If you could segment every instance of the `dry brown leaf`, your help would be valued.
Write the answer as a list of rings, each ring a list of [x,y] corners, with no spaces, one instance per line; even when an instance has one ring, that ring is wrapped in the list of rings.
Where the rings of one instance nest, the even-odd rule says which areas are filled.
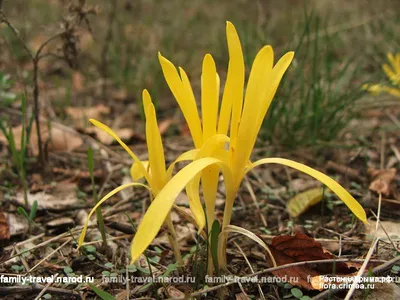
[[[314,188],[321,186],[321,185],[322,184],[317,181],[312,179],[296,178],[294,179],[292,179],[289,183],[289,188],[293,191],[297,193],[302,192],[309,189]]]
[[[392,299],[393,300],[400,299],[400,288],[396,283],[392,282],[393,283],[374,283],[374,288],[369,290],[367,299],[366,296],[365,290],[362,289],[356,290],[351,299],[356,300],[362,300],[366,299],[371,300],[381,300],[385,299],[388,300]]]
[[[390,238],[400,238],[400,223],[398,222],[386,221],[381,221],[379,222],[381,226],[378,229],[378,231],[376,231],[376,221],[370,221],[368,225],[367,223],[365,226],[367,236],[374,237],[378,237],[382,239],[387,239],[387,236],[385,232],[386,231]],[[384,227],[385,231],[381,228]]]
[[[68,130],[51,123],[49,124],[43,122],[41,125],[41,134],[42,140],[45,145],[48,152],[70,152],[79,147],[83,145],[83,139],[78,135]],[[38,145],[38,140],[36,126],[35,122],[32,126],[29,144],[29,148],[34,156],[39,154]],[[20,150],[21,146],[22,124],[12,129],[17,150]],[[7,144],[7,138],[0,132],[0,142]]]
[[[382,195],[389,196],[391,193],[391,184],[396,175],[396,169],[394,168],[384,170],[380,170],[369,168],[368,172],[373,179],[369,187],[370,190]]]
[[[180,135],[182,136],[189,137],[191,136],[189,127],[188,126],[186,122],[180,127]]]
[[[5,213],[9,226],[9,231],[10,237],[11,237],[27,233],[29,228],[28,222],[25,217],[22,216],[18,214],[9,214]]]
[[[29,193],[27,194],[28,202],[30,208],[36,199],[38,205],[38,209],[56,210],[57,211],[67,210],[74,206],[78,205],[79,201],[76,194],[77,186],[76,184],[69,183],[63,182],[59,182],[54,189],[49,194],[45,192],[41,192],[33,194]],[[22,191],[16,195],[16,201],[22,205],[24,205],[24,200]]]
[[[0,211],[0,240],[8,240],[10,237],[10,233],[8,223],[6,218],[4,214]]]
[[[161,135],[165,133],[169,129],[170,125],[174,123],[173,120],[169,119],[166,119],[162,121],[158,124],[159,130]]]
[[[86,130],[86,133],[92,134],[96,135],[99,141],[106,145],[110,145],[115,141],[114,138],[102,130],[96,127],[91,127]],[[130,139],[134,136],[134,132],[132,129],[128,128],[123,128],[119,129],[113,129],[113,130],[121,140],[125,141]]]
[[[117,101],[125,101],[128,97],[128,93],[126,89],[119,89],[111,92],[111,98]]]
[[[90,118],[99,119],[104,115],[109,114],[111,110],[109,109],[111,108],[101,104],[98,105],[89,107],[70,107],[66,108],[66,112],[71,118],[73,122],[74,127],[77,129],[84,130],[87,126],[89,123],[88,121]]]
[[[271,244],[269,246],[273,256],[278,266],[297,262],[318,260],[325,259],[332,259],[336,257],[321,247],[321,244],[312,238],[301,233],[297,233],[293,236],[287,235],[278,236],[273,238]],[[282,278],[287,278],[291,284],[297,286],[310,290],[315,289],[311,283],[309,278],[325,274],[332,274],[333,264],[311,264],[291,267],[271,272],[276,276]],[[349,274],[355,271],[355,269],[350,267],[346,264],[336,262],[335,266],[336,270],[336,274]],[[272,262],[268,255],[266,255],[269,266],[273,266]],[[291,277],[293,279],[298,279],[295,281],[290,281]]]
[[[72,177],[71,181],[74,179],[90,179],[91,176],[89,171],[83,171],[79,169],[66,169],[54,167],[53,166],[52,171],[53,173],[60,174],[67,176]],[[93,175],[94,178],[100,178],[104,177],[105,170],[104,172],[103,168],[98,170],[94,170]],[[40,191],[39,186],[38,187],[35,191]],[[45,188],[47,188],[47,185],[45,185]],[[32,192],[32,187],[31,190]]]
[[[185,297],[185,293],[172,286],[168,286],[167,289],[167,294],[168,294],[170,298],[176,299],[180,298]]]

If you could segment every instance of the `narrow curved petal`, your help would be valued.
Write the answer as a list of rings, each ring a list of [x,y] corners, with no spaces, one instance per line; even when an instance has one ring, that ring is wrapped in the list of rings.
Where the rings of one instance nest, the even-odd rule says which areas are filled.
[[[253,138],[252,144],[254,145],[255,141],[264,119],[267,113],[271,103],[275,95],[280,83],[283,76],[287,70],[291,63],[294,57],[294,52],[289,52],[282,56],[278,63],[274,67],[271,74],[271,83],[261,102],[262,104],[257,122],[256,130],[256,134]]]
[[[268,76],[272,73],[273,57],[273,49],[269,46],[264,46],[258,53],[253,63],[247,87],[242,115],[238,131],[237,141],[237,145],[233,145],[233,167],[238,181],[241,181],[245,165],[248,161],[254,145],[252,143],[253,139],[257,134],[256,129],[262,103],[261,99],[264,98],[266,90],[271,83],[267,81],[273,80]]]
[[[201,171],[201,179],[204,199],[206,207],[207,223],[209,227],[208,230],[210,230],[214,220],[215,208],[215,204],[218,185],[219,173],[219,166],[210,166]],[[225,144],[229,142],[229,138],[225,135],[221,134],[214,135],[205,142],[200,150],[197,154],[195,159],[198,159],[206,157],[216,157],[215,153],[224,150]]]
[[[199,174],[187,184],[186,189],[187,197],[188,195],[190,209],[196,222],[198,229],[199,234],[203,229],[206,223],[206,221],[203,208],[200,199],[199,188],[200,180],[200,176]]]
[[[138,164],[137,163],[133,163],[130,169],[130,174],[133,181],[137,181],[145,177],[145,174],[141,172],[141,170]],[[149,161],[142,161],[142,163],[148,174],[151,175],[151,173],[149,167]]]
[[[392,81],[393,81],[396,75],[394,71],[392,69],[388,64],[384,64],[382,67],[383,70],[387,77]]]
[[[203,139],[203,144],[209,138],[216,133],[217,120],[218,110],[218,97],[219,99],[218,90],[219,90],[215,63],[211,55],[206,53],[203,62],[201,84],[201,97],[202,117]]]
[[[183,153],[169,166],[167,171],[167,175],[168,181],[172,176],[172,174],[176,163],[184,161],[192,161],[196,158],[195,157],[199,151],[198,149],[194,149]]]
[[[151,191],[151,189],[146,185],[139,183],[127,183],[129,184],[122,185],[116,188],[103,197],[93,208],[90,212],[87,218],[84,226],[80,235],[78,242],[78,248],[82,246],[86,233],[89,221],[93,213],[95,213],[96,209],[107,200],[114,195],[124,189],[129,187],[140,186],[145,188]]]
[[[183,75],[182,80],[180,77],[174,65],[170,61],[165,58],[159,53],[158,57],[160,62],[165,79],[169,87],[180,107],[185,118],[192,136],[194,142],[196,147],[201,145],[202,134],[200,121],[196,104],[187,76]]]
[[[115,139],[128,153],[132,158],[137,165],[138,163],[138,167],[140,171],[145,177],[150,186],[152,185],[152,182],[150,177],[146,169],[143,164],[139,159],[130,149],[117,135],[113,130],[106,125],[94,119],[89,119],[89,120],[92,124],[105,132]]]
[[[186,185],[198,174],[207,167],[214,164],[218,165],[222,170],[225,179],[226,185],[232,185],[232,175],[227,165],[220,161],[214,158],[203,158],[193,162],[178,172],[165,186],[155,198],[149,207],[140,224],[137,232],[133,240],[131,248],[131,261],[135,262],[156,236],[172,207],[177,196]]]
[[[300,163],[291,160],[280,158],[264,158],[266,159],[261,159],[253,163],[250,167],[246,169],[246,173],[247,172],[256,167],[263,164],[279,164],[291,167],[309,175],[314,178],[325,184],[329,188],[343,201],[354,214],[358,218],[364,223],[368,223],[367,219],[366,214],[362,206],[352,197],[350,193],[334,180],[328,176],[319,171]]]
[[[201,178],[203,193],[204,200],[206,207],[206,212],[208,228],[208,232],[210,232],[213,223],[215,218],[215,209],[216,197],[218,188],[219,174],[220,171],[218,166],[213,166],[208,167],[203,170],[201,174]]]
[[[143,103],[146,119],[146,138],[149,158],[149,162],[152,173],[152,187],[156,193],[165,185],[166,181],[166,175],[165,160],[163,146],[161,136],[160,134],[156,116],[155,109],[150,96],[147,90],[144,90],[142,95],[143,99]]]
[[[193,138],[194,140],[195,147],[198,148],[201,146],[202,142],[202,127],[199,115],[198,113],[196,101],[190,81],[186,73],[183,68],[179,67],[179,72],[183,86],[183,92],[185,96],[184,97],[192,104],[190,105],[195,107],[191,109],[194,110],[195,108],[196,114],[192,114],[190,122],[191,123],[187,122]]]
[[[194,160],[210,156],[213,156],[213,153],[219,150],[223,150],[226,143],[227,144],[230,140],[231,139],[227,136],[222,134],[215,134],[206,141],[196,154]]]
[[[236,145],[237,132],[238,130],[243,104],[243,96],[245,76],[245,69],[243,53],[239,37],[235,28],[231,22],[226,22],[226,31],[229,54],[230,59],[229,61],[228,72],[223,95],[218,129],[218,133],[226,134],[231,114],[232,115],[231,120],[230,134],[232,146]]]

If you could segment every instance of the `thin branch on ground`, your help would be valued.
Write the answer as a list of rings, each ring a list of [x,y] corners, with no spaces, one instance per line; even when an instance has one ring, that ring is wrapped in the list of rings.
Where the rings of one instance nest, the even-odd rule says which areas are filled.
[[[17,294],[39,292],[46,288],[46,286],[45,286],[38,284],[34,284],[30,286],[22,286],[4,287],[0,287],[0,296],[15,294]],[[48,287],[47,288],[47,292],[52,294],[59,295],[68,296],[74,299],[82,299],[81,295],[77,292],[72,290],[65,289],[52,287]]]
[[[368,264],[368,263],[372,256],[378,244],[380,239],[379,238],[375,238],[367,254],[366,258],[356,276],[355,275],[355,280],[353,281],[350,289],[345,298],[345,300],[349,300],[353,294]]]

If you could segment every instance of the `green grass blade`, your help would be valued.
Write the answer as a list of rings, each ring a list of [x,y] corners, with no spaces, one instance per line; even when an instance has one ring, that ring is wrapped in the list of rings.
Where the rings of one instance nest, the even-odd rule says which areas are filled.
[[[110,294],[102,290],[94,285],[95,284],[88,283],[88,284],[93,291],[103,300],[116,300],[116,298]]]
[[[218,239],[220,232],[220,224],[218,220],[215,220],[212,225],[211,234],[211,253],[214,266],[217,275],[219,275],[218,253]]]

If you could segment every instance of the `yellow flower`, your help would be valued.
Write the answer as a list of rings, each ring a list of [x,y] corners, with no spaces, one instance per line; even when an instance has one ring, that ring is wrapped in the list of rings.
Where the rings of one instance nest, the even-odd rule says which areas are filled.
[[[109,193],[99,201],[89,214],[82,232],[79,239],[79,247],[83,244],[84,238],[86,233],[89,220],[91,216],[102,203],[123,189],[132,186],[139,186],[147,188],[151,192],[153,197],[156,197],[166,184],[172,178],[172,170],[176,162],[193,158],[192,152],[188,152],[180,157],[177,161],[173,163],[168,171],[166,170],[164,153],[162,141],[158,126],[154,105],[148,92],[144,89],[143,94],[143,103],[146,119],[146,139],[148,151],[148,161],[141,161],[117,135],[112,129],[98,121],[93,119],[89,120],[92,124],[104,131],[117,140],[122,147],[128,152],[134,161],[131,170],[132,179],[136,181],[144,177],[149,185],[140,184],[136,182],[123,185],[115,189]],[[191,199],[199,201],[195,203],[191,200],[189,203],[198,226],[201,231],[205,224],[205,219],[199,197]],[[175,239],[175,232],[171,221],[169,215],[167,215],[167,224],[171,236]],[[179,252],[175,241],[170,240],[174,247],[175,254],[179,260],[181,260]]]
[[[172,208],[175,198],[184,187],[193,184],[198,188],[198,180],[201,175],[207,213],[207,218],[214,213],[215,195],[219,170],[223,172],[226,188],[226,200],[223,224],[223,228],[229,225],[231,219],[233,203],[242,180],[247,172],[258,165],[271,163],[285,165],[301,171],[313,177],[327,185],[350,209],[360,219],[366,223],[366,215],[364,209],[342,186],[326,175],[305,165],[290,160],[278,158],[265,158],[254,163],[250,163],[250,156],[263,121],[281,80],[295,53],[288,51],[274,66],[272,46],[265,46],[259,51],[253,63],[243,100],[245,77],[244,59],[240,42],[235,27],[228,21],[226,26],[228,47],[230,56],[227,77],[221,104],[219,109],[219,80],[213,58],[209,53],[204,57],[201,82],[201,100],[202,122],[198,113],[195,98],[188,78],[183,69],[179,67],[179,73],[173,64],[159,54],[159,59],[167,82],[182,111],[187,123],[197,150],[194,156],[194,161],[177,173],[166,185],[153,201],[145,215],[134,238],[132,246],[132,260],[137,259],[155,237],[161,226],[166,213]],[[226,262],[222,256],[222,267],[226,267]],[[227,151],[224,146],[229,140],[229,147]],[[219,251],[224,252],[226,244]],[[227,136],[229,128],[229,139]]]
[[[398,53],[394,56],[392,53],[388,53],[387,56],[389,64],[383,64],[382,68],[384,72],[389,80],[391,84],[391,86],[386,85],[382,84],[367,84],[363,85],[363,88],[374,95],[385,93],[395,96],[400,98],[400,53]]]

